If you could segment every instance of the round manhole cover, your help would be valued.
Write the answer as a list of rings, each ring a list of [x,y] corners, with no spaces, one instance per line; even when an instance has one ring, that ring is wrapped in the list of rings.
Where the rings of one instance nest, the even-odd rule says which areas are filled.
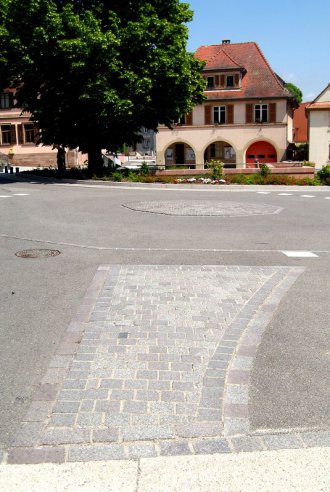
[[[177,200],[171,201],[149,201],[133,202],[122,205],[125,207],[135,211],[146,212],[158,214],[182,216],[207,216],[230,217],[246,217],[260,215],[278,214],[283,210],[282,208],[265,204],[247,203],[224,201],[199,201],[193,200],[189,201]]]
[[[28,249],[30,250],[25,250],[16,252],[15,254],[17,257],[24,258],[41,258],[52,257],[56,256],[60,254],[60,251],[56,250],[48,249]]]

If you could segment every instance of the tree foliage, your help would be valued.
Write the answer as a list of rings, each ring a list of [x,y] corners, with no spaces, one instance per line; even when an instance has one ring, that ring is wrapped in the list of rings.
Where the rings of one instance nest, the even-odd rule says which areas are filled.
[[[297,101],[298,105],[300,105],[302,101],[303,97],[303,94],[301,90],[295,85],[291,83],[286,83],[285,86],[285,88],[287,88],[295,98]]]
[[[186,51],[186,45],[188,33],[186,24],[193,18],[188,5],[177,0],[114,0],[110,1],[86,0],[0,0],[0,41],[1,45],[0,62],[0,78],[2,86],[10,85],[16,88],[17,105],[32,114],[32,119],[41,130],[41,141],[46,144],[56,144],[73,148],[78,146],[84,152],[88,152],[90,168],[100,166],[100,149],[115,150],[125,143],[131,145],[139,139],[139,128],[144,127],[156,130],[159,123],[170,126],[172,121],[186,113],[203,100],[204,83],[201,74],[203,64]]]

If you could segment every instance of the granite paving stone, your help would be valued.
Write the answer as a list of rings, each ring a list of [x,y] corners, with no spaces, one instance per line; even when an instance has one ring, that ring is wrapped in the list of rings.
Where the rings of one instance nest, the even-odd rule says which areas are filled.
[[[68,445],[66,457],[67,461],[81,461],[176,454],[230,452],[230,442],[220,436],[231,436],[232,447],[238,451],[259,449],[261,441],[265,448],[302,445],[302,441],[296,438],[252,438],[243,442],[233,434],[243,435],[249,433],[248,416],[248,387],[250,372],[260,338],[285,291],[284,287],[277,300],[267,299],[273,291],[294,269],[277,267],[127,265],[123,266],[103,266],[90,289],[75,321],[71,323],[59,351],[50,364],[48,379],[38,389],[35,395],[34,408],[36,422],[32,421],[32,406],[24,426],[17,436],[14,446]],[[12,450],[10,460],[24,460],[24,453],[15,455]],[[63,448],[59,455],[49,455],[53,460],[63,458]],[[232,213],[241,214],[241,207],[234,207]],[[313,440],[312,436],[306,435],[306,445]],[[267,301],[266,309],[260,310]]]

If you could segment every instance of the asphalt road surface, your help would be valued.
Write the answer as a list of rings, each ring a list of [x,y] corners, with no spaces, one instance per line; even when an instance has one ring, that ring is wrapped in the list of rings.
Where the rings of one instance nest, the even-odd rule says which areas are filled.
[[[29,405],[32,393],[42,378],[68,324],[73,317],[100,264],[146,265],[195,265],[304,266],[305,270],[282,300],[264,335],[253,367],[250,398],[251,425],[253,429],[272,430],[297,428],[320,429],[329,426],[329,388],[326,371],[329,366],[330,284],[330,188],[228,187],[222,188],[208,187],[117,186],[94,184],[82,185],[10,181],[8,177],[0,176],[1,225],[0,230],[1,271],[0,282],[1,313],[0,318],[0,350],[1,370],[0,393],[0,449],[8,445]],[[135,210],[141,201],[158,208],[168,202],[177,203],[179,210],[190,210],[195,200],[229,212],[225,215],[175,215]],[[15,255],[19,251],[44,248],[61,251],[58,256],[34,259],[21,258]],[[311,256],[288,256],[282,251],[306,252]],[[238,212],[253,206],[257,214],[247,216]]]

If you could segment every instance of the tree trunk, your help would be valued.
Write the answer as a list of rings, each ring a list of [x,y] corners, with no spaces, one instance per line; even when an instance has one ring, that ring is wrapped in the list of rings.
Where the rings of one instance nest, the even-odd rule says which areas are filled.
[[[91,174],[95,174],[97,175],[101,174],[103,166],[103,162],[102,158],[101,149],[97,147],[93,147],[88,149],[88,169]]]

